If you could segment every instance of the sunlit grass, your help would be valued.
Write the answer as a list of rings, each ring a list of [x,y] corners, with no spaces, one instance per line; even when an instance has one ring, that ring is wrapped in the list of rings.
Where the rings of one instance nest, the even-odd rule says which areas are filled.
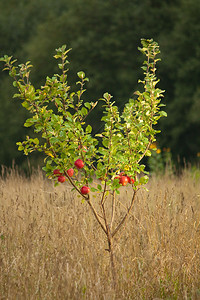
[[[0,178],[0,299],[125,299],[200,299],[200,180],[187,171],[179,178],[166,175],[161,178],[152,177],[147,187],[149,192],[143,190],[139,191],[132,214],[124,231],[116,235],[117,243],[115,254],[118,274],[117,296],[113,293],[109,269],[109,256],[106,250],[107,245],[103,233],[94,219],[86,203],[72,193],[66,183],[54,188],[53,183],[44,178],[41,172],[37,172],[29,179],[18,174],[14,169]],[[120,217],[129,195],[129,191],[122,188],[120,199],[123,205],[118,202],[119,212],[116,217]],[[93,202],[97,201],[94,197]]]

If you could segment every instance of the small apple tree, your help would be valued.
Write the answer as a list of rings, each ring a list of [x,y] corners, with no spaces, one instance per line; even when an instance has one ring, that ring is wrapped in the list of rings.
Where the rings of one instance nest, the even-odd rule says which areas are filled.
[[[27,109],[33,116],[25,121],[24,127],[34,126],[34,132],[39,134],[39,138],[31,138],[27,136],[25,141],[17,143],[18,149],[26,155],[34,151],[43,152],[46,156],[44,160],[45,164],[43,168],[47,176],[55,180],[56,184],[63,183],[67,178],[73,189],[77,191],[85,200],[105,234],[107,239],[111,263],[111,268],[114,285],[116,284],[116,276],[113,249],[113,239],[125,223],[133,206],[137,191],[148,182],[148,177],[145,171],[145,165],[141,164],[142,157],[151,155],[149,148],[150,144],[156,140],[155,135],[159,132],[153,128],[162,116],[167,115],[159,108],[164,105],[160,103],[164,92],[155,86],[159,81],[156,77],[156,63],[160,60],[156,57],[160,53],[158,44],[151,39],[141,39],[142,48],[138,48],[146,57],[142,67],[144,71],[144,80],[138,82],[143,84],[144,92],[135,91],[136,99],[130,99],[120,115],[118,108],[109,93],[105,93],[97,102],[84,102],[82,96],[85,91],[85,85],[88,80],[83,71],[78,72],[77,91],[72,91],[67,80],[68,53],[71,49],[67,50],[65,45],[56,50],[55,59],[59,60],[58,67],[61,73],[55,74],[52,78],[47,77],[44,85],[39,89],[35,89],[30,80],[30,70],[32,66],[29,61],[16,67],[16,60],[6,55],[0,59],[6,64],[4,70],[8,70],[10,75],[14,80],[13,84],[19,91],[13,97],[21,99],[23,107]],[[98,101],[102,101],[104,109],[102,120],[104,124],[104,128],[100,134],[93,135],[91,126],[86,124],[86,118],[95,107]],[[127,202],[127,209],[121,219],[114,221],[117,197],[120,193],[120,187],[129,184],[132,194]],[[98,195],[97,199],[91,196],[92,192]],[[136,174],[144,174],[139,179]]]

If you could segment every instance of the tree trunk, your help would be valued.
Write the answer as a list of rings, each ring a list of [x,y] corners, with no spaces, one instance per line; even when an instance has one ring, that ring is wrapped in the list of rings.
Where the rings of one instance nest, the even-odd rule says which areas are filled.
[[[113,242],[112,238],[109,233],[107,237],[108,241],[108,244],[110,256],[110,264],[111,268],[112,282],[114,290],[116,291],[117,283],[117,276],[115,264],[115,259],[113,249],[113,245],[112,241]]]

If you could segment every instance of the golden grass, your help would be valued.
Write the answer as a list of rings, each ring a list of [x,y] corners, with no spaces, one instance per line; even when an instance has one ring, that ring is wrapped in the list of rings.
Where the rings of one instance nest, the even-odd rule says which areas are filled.
[[[186,171],[180,178],[171,177],[166,175],[161,178],[152,177],[148,185],[149,193],[144,190],[139,191],[136,200],[131,216],[122,235],[118,232],[115,253],[118,278],[117,294],[114,295],[111,285],[111,278],[109,270],[109,253],[105,250],[107,246],[104,235],[89,209],[86,202],[82,203],[80,198],[73,195],[68,186],[64,184],[54,188],[53,184],[43,177],[42,172],[37,172],[29,179],[19,175],[16,171],[12,170],[0,178],[0,299],[42,299],[140,299],[200,299],[200,180],[193,179],[190,172]],[[125,205],[129,191],[121,194],[120,199]],[[118,217],[124,208],[118,205],[121,210]]]

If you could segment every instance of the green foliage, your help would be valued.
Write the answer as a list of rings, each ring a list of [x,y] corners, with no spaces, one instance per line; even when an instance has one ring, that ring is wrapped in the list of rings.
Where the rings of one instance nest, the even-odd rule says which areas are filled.
[[[104,189],[100,184],[97,189],[105,195],[106,190],[118,190],[120,183],[113,179],[121,171],[126,171],[126,175],[136,179],[133,188],[135,189],[139,183],[144,185],[147,181],[147,176],[137,182],[137,174],[145,172],[144,167],[140,162],[144,156],[150,156],[149,148],[150,144],[155,141],[155,136],[158,131],[153,128],[160,118],[166,114],[160,109],[160,102],[164,92],[155,86],[159,81],[156,77],[156,63],[160,60],[156,58],[160,51],[157,43],[152,40],[142,40],[142,48],[138,48],[146,57],[142,68],[144,72],[144,80],[139,82],[145,87],[143,92],[136,91],[137,98],[129,100],[120,116],[118,108],[111,100],[112,96],[106,92],[102,97],[104,112],[102,119],[105,125],[102,133],[93,138],[91,125],[86,125],[85,120],[98,102],[83,101],[83,95],[85,91],[85,83],[89,81],[82,70],[77,73],[79,80],[75,83],[78,88],[73,92],[68,83],[68,71],[67,66],[70,62],[66,59],[70,50],[66,50],[66,46],[57,49],[54,58],[59,60],[58,66],[60,73],[46,78],[46,82],[40,89],[36,89],[30,82],[30,71],[32,67],[29,61],[16,67],[16,60],[6,55],[0,59],[5,63],[5,69],[14,80],[13,84],[19,91],[13,96],[21,99],[23,107],[31,113],[32,117],[27,119],[23,126],[28,127],[33,127],[35,133],[39,134],[40,138],[31,138],[27,136],[25,141],[17,143],[18,149],[26,155],[34,151],[46,153],[44,170],[48,176],[52,176],[53,170],[57,168],[66,175],[75,189],[80,192],[81,185],[92,183],[95,175],[103,180]],[[72,168],[79,157],[85,162],[83,175],[78,177],[79,172],[75,170],[75,177],[73,181],[66,173],[67,169]],[[97,139],[101,139],[100,145]]]

